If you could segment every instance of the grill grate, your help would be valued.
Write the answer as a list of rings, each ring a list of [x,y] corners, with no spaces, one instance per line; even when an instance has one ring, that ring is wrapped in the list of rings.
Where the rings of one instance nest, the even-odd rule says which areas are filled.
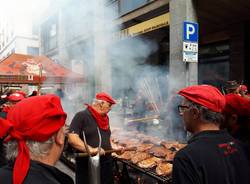
[[[149,176],[158,181],[158,183],[171,184],[172,182],[172,177],[170,176],[160,176],[155,173],[155,167],[150,169],[145,169],[141,168],[134,164],[129,161],[123,160],[118,158],[114,158],[116,162],[117,161],[120,162],[142,173],[143,174],[145,174]]]

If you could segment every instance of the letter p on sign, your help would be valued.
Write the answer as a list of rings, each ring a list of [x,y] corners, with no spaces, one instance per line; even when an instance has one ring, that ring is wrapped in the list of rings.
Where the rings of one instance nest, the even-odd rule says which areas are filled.
[[[187,22],[185,20],[183,28],[183,41],[194,42],[198,42],[198,25],[197,23]]]

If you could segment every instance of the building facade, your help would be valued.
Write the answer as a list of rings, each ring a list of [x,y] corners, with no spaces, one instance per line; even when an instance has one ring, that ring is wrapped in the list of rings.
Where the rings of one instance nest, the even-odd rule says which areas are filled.
[[[82,2],[77,0],[73,1],[68,1],[62,5],[56,6],[58,2],[54,2],[53,10],[41,25],[42,53],[56,60],[78,72],[83,73],[89,78],[90,86],[97,86],[90,93],[100,89],[104,89],[119,94],[127,84],[127,90],[135,84],[127,81],[136,81],[142,72],[137,67],[135,71],[130,61],[131,52],[126,52],[128,49],[134,47],[133,52],[138,54],[138,57],[133,56],[133,60],[138,62],[136,66],[148,66],[159,69],[168,76],[166,83],[174,89],[193,84],[210,84],[220,87],[228,80],[236,79],[250,85],[250,78],[248,70],[249,66],[249,24],[250,16],[248,9],[250,3],[241,1],[237,2],[232,0],[227,1],[219,0],[205,1],[207,0],[156,0],[113,0],[105,1],[105,6],[111,9],[115,12],[113,16],[109,17],[110,21],[98,20],[98,16],[106,17],[106,9],[98,12],[88,10],[86,4],[81,3]],[[190,21],[199,23],[199,62],[195,63],[191,63],[183,62],[183,21]],[[149,54],[144,55],[137,51],[142,46],[132,42],[135,40],[146,40],[145,45],[150,45],[153,41],[155,49],[148,50],[142,47],[144,53],[149,51]],[[128,55],[114,53],[119,48]],[[95,52],[98,50],[103,50],[105,45],[106,52]],[[111,35],[115,37],[115,41],[111,39],[107,40]],[[115,28],[110,32],[105,32],[109,28]],[[94,35],[99,29],[104,31],[99,31],[99,35]],[[117,88],[123,82],[123,87]],[[96,21],[98,24],[91,24]],[[130,47],[125,47],[126,43]],[[102,63],[101,68],[98,63]],[[128,60],[124,60],[127,56]],[[119,60],[121,63],[117,64]],[[98,0],[96,2],[102,2]]]
[[[0,58],[1,60],[5,58],[11,54],[11,53],[15,53],[33,55],[39,55],[39,31],[38,27],[36,23],[32,22],[32,20],[26,20],[26,24],[22,26],[18,26],[18,30],[17,27],[17,22],[9,20],[8,18],[1,14],[0,19]]]

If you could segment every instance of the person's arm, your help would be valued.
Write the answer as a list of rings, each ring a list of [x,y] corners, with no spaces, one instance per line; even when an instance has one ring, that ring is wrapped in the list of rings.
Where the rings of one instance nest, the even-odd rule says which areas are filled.
[[[84,142],[80,139],[79,135],[74,133],[68,133],[68,141],[71,146],[76,149],[82,152],[87,152],[85,146]],[[88,147],[90,151],[91,152],[93,148],[92,147],[88,145]]]
[[[87,152],[83,141],[82,140],[79,135],[81,134],[83,130],[82,125],[84,122],[85,121],[84,116],[81,112],[78,112],[73,118],[69,128],[69,132],[67,136],[68,136],[68,141],[71,146],[81,152]],[[89,149],[91,153],[95,153],[97,152],[96,150],[98,149],[93,148],[90,146],[88,146]]]

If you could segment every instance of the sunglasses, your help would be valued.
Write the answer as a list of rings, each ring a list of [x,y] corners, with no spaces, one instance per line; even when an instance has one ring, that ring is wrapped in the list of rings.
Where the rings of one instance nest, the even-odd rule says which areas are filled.
[[[190,108],[190,106],[182,105],[178,105],[178,112],[181,114],[183,114],[185,110]]]

